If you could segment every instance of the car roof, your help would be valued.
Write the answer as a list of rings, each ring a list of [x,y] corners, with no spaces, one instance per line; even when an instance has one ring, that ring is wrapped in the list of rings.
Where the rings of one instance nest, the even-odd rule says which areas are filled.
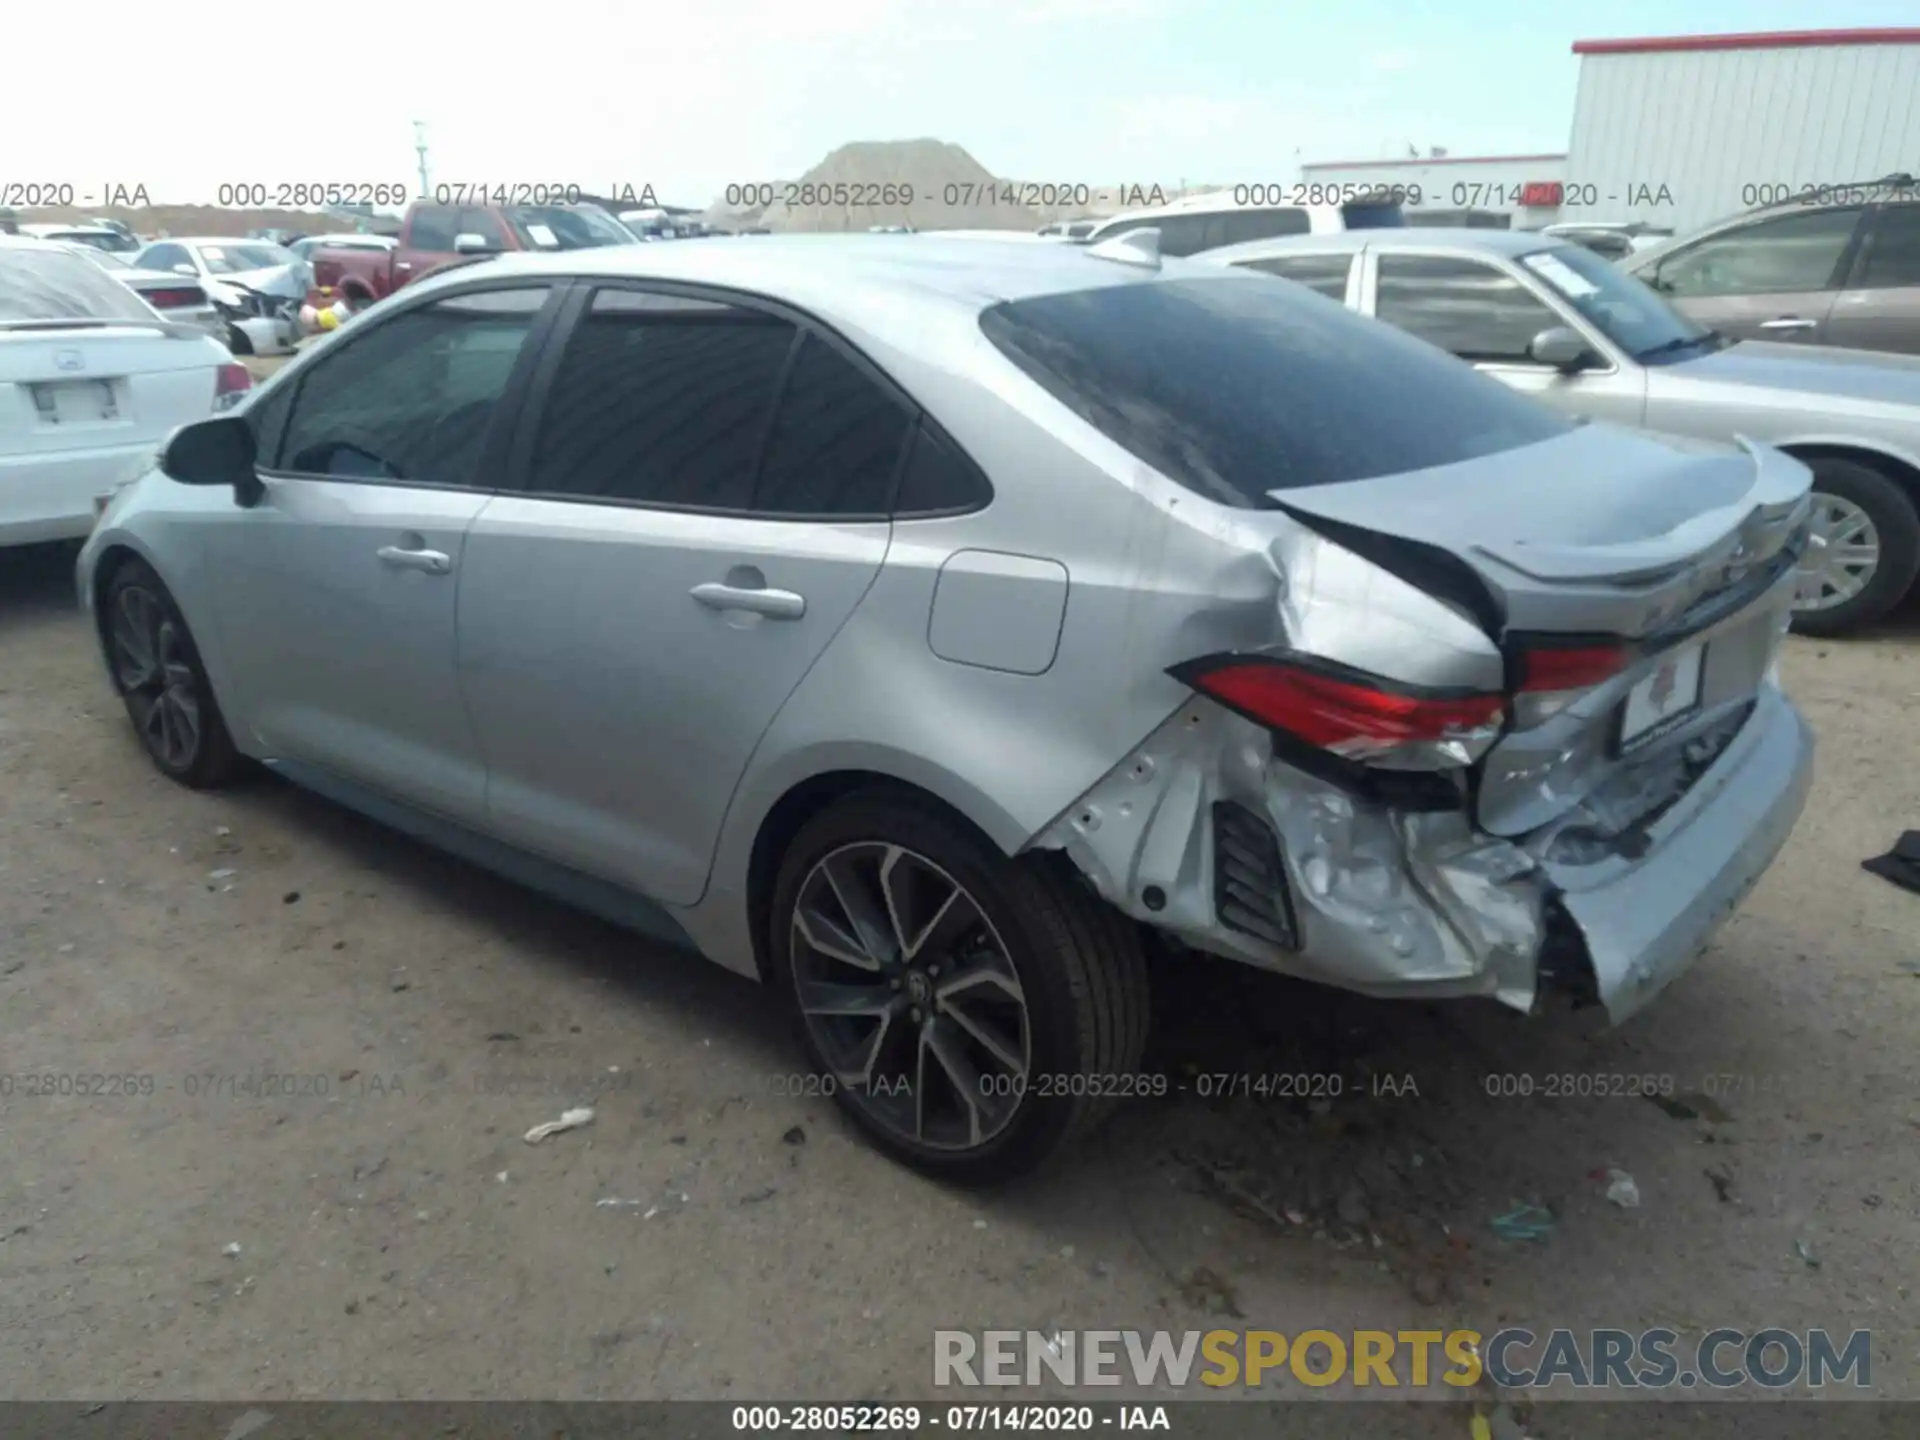
[[[672,246],[621,245],[546,252],[517,252],[483,261],[488,275],[509,276],[558,273],[605,278],[653,279],[713,285],[776,298],[818,294],[840,296],[849,307],[861,302],[848,286],[871,285],[876,293],[909,294],[984,308],[1003,301],[1136,281],[1163,273],[1201,274],[1178,261],[1164,260],[1160,269],[1101,258],[1086,247],[1043,243],[1029,232],[1009,231],[992,234],[784,234],[764,237],[766,243],[743,248],[718,237],[694,238]],[[464,267],[459,278],[473,280],[481,271]],[[998,238],[1029,243],[986,243]]]
[[[708,285],[791,305],[835,327],[856,331],[904,351],[912,351],[923,327],[933,323],[975,333],[978,313],[1004,301],[1180,278],[1222,278],[1217,268],[1169,258],[1155,267],[1100,257],[1081,245],[1051,243],[1026,234],[1027,243],[994,243],[980,238],[919,234],[772,234],[747,247],[721,237],[687,239],[670,245],[635,244],[538,253],[516,252],[453,268],[406,287],[409,296],[476,282],[550,275]]]
[[[117,232],[106,226],[84,223],[35,222],[21,225],[22,234],[40,238],[57,235],[88,234],[118,236]]]
[[[0,233],[0,248],[28,249],[49,252],[72,253],[72,247],[66,242],[23,233],[17,235]]]
[[[1399,248],[1435,248],[1508,257],[1567,246],[1562,238],[1537,232],[1461,227],[1397,227],[1354,230],[1326,234],[1277,237],[1208,250],[1195,257],[1210,263],[1231,265],[1285,254],[1323,252],[1354,253],[1371,246]]]

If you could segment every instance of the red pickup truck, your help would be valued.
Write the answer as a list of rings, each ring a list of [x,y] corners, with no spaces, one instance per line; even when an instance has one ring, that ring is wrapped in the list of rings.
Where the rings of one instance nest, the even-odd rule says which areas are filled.
[[[507,252],[566,250],[635,243],[637,238],[603,208],[585,204],[487,206],[418,201],[406,211],[396,248],[381,250],[320,246],[311,252],[312,277],[308,303],[317,310],[343,301],[349,313],[356,313],[403,286],[451,262],[475,256]]]

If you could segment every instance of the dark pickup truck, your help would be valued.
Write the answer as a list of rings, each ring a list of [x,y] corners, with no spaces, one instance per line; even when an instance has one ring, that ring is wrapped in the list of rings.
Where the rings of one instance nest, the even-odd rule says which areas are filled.
[[[583,204],[485,206],[421,201],[413,203],[404,217],[397,246],[382,250],[321,246],[311,252],[312,280],[308,303],[317,310],[341,302],[354,314],[407,284],[451,262],[473,256],[518,251],[557,251],[636,243],[636,237],[601,207]]]

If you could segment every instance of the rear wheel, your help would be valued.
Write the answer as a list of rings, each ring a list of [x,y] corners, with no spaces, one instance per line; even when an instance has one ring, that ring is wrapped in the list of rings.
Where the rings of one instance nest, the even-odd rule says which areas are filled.
[[[174,601],[152,569],[139,560],[128,560],[115,571],[107,587],[101,630],[114,685],[151,760],[165,775],[193,788],[214,788],[233,778],[241,762],[214,698],[198,651]]]
[[[1889,477],[1857,461],[1836,458],[1813,460],[1813,532],[1801,567],[1792,628],[1815,637],[1839,635],[1878,621],[1902,601],[1920,571],[1920,512],[1911,496]]]
[[[774,981],[793,1010],[807,1055],[843,1110],[887,1153],[924,1171],[965,1183],[993,1183],[1037,1167],[1092,1127],[1119,1097],[1142,1090],[1136,1075],[1150,1017],[1147,978],[1138,932],[1047,855],[1009,860],[934,805],[901,793],[873,790],[836,802],[803,828],[782,857],[767,936]]]

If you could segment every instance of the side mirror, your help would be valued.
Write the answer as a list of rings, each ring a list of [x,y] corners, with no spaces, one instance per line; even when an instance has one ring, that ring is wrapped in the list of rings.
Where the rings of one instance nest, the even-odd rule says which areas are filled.
[[[1573,374],[1590,367],[1596,358],[1585,340],[1570,327],[1554,326],[1539,332],[1529,344],[1528,355],[1532,360],[1552,367],[1563,374]]]
[[[482,235],[468,232],[457,235],[454,242],[454,253],[461,255],[468,255],[494,253],[497,248]]]
[[[172,266],[171,270],[175,273],[187,276],[197,276],[197,272],[194,266],[189,262],[179,262]]]
[[[160,470],[178,483],[196,486],[231,486],[237,505],[250,509],[265,495],[265,489],[256,472],[257,447],[251,426],[239,416],[219,416],[184,425],[173,433],[161,453]]]

